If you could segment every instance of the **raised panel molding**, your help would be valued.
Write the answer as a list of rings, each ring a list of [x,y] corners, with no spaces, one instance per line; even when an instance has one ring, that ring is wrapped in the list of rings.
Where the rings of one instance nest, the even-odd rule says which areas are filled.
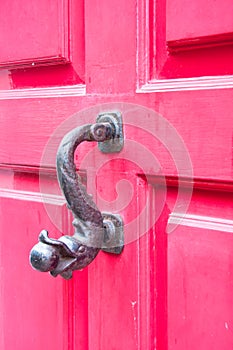
[[[233,19],[232,15],[233,9],[233,4],[232,0],[214,0],[216,1],[208,0],[205,1],[197,0],[191,2],[188,0],[166,0],[166,40],[172,44],[184,42],[189,43],[208,42],[218,41],[217,37],[226,36],[226,40],[232,39],[233,25]]]
[[[206,36],[191,38],[175,40],[167,41],[167,45],[170,52],[177,52],[183,50],[189,50],[203,48],[213,47],[220,46],[231,45],[233,41],[233,33],[225,33],[223,34],[219,34]]]
[[[230,44],[233,39],[232,32],[219,35],[210,35],[201,39],[201,41],[196,42],[194,38],[187,42],[186,40],[176,41],[166,41],[165,31],[166,29],[166,10],[164,4],[151,0],[137,0],[137,53],[136,58],[137,80],[136,93],[142,93],[165,92],[175,91],[225,89],[233,88],[233,74],[221,75],[221,73],[217,75],[200,74],[200,76],[196,76],[177,78],[158,78],[159,75],[167,59],[168,51],[172,51],[188,49],[190,50],[205,46],[206,47],[210,46],[212,48],[216,46],[225,45],[230,48]],[[159,21],[158,32],[157,38],[155,31],[157,21]],[[176,67],[179,62],[179,58],[175,58]],[[230,62],[228,58],[226,65]],[[198,54],[196,49],[195,55]],[[170,64],[169,69],[173,66]]]
[[[12,189],[0,188],[0,198],[9,198],[17,200],[29,201],[32,202],[45,203],[54,205],[58,206],[62,206],[66,204],[66,202],[63,196],[52,194],[42,194],[39,192],[28,191],[16,190]]]
[[[15,0],[8,2],[1,2],[0,9],[0,14],[1,28],[0,39],[1,53],[0,68],[30,67],[40,65],[66,63],[70,61],[69,34],[69,0],[38,0],[30,1],[26,0],[20,1]]]
[[[138,93],[146,93],[159,92],[182,91],[202,90],[221,89],[228,89],[233,88],[233,75],[228,76],[210,76],[190,78],[170,79],[166,79],[156,80],[156,79],[149,81],[145,84],[144,84],[135,91]]]
[[[172,225],[172,224],[190,227],[197,228],[212,230],[226,232],[233,233],[233,220],[226,219],[201,215],[189,214],[182,215],[182,216],[177,213],[171,213],[168,221],[168,225]]]
[[[86,93],[86,85],[84,84],[77,84],[79,85],[74,85],[54,87],[36,88],[23,89],[5,90],[0,90],[0,100],[20,99],[37,98],[69,97],[74,96],[84,96]]]

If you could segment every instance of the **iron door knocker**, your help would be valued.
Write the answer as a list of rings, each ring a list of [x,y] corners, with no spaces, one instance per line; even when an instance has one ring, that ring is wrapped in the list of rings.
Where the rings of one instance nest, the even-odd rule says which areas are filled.
[[[123,133],[121,113],[117,112],[112,112],[108,113],[102,113],[98,115],[96,124],[88,124],[75,128],[65,135],[60,144],[57,154],[57,175],[60,187],[66,199],[68,208],[72,211],[74,217],[73,224],[75,230],[73,236],[64,235],[57,239],[49,238],[47,230],[42,230],[39,236],[39,242],[32,249],[30,253],[30,262],[33,268],[43,272],[48,272],[55,277],[59,274],[66,279],[72,278],[72,271],[82,269],[92,262],[100,250],[110,253],[117,254],[121,253],[124,245],[123,226],[122,218],[118,215],[109,213],[101,213],[86,190],[76,169],[74,161],[74,153],[79,144],[85,141],[94,141],[98,142],[99,149],[105,153],[109,153],[120,152],[123,147]]]

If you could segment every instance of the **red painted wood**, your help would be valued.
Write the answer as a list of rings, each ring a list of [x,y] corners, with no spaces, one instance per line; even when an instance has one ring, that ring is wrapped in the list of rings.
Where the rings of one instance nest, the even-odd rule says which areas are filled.
[[[231,15],[228,12],[232,5],[231,0],[224,2],[224,6],[220,6],[220,1],[215,2],[213,6],[211,1],[207,1],[204,6],[197,0],[190,5],[188,1],[177,0],[177,9],[174,2],[156,1],[151,1],[149,6],[144,5],[144,1],[139,0],[139,5],[138,20],[145,24],[139,27],[139,33],[140,41],[144,42],[143,47],[138,45],[139,51],[139,58],[142,62],[147,62],[145,68],[149,71],[146,75],[147,79],[156,79],[189,78],[205,76],[232,75],[233,73],[231,62],[233,58],[232,44],[233,23]],[[217,11],[219,5],[222,9]],[[212,9],[207,11],[208,6]],[[148,32],[148,27],[149,25],[150,31]],[[194,16],[197,11],[198,15]]]
[[[222,193],[215,194],[211,191],[195,191],[188,215],[184,220],[168,238],[168,337],[170,349],[194,349],[198,348],[203,349],[212,348],[216,349],[221,345],[225,349],[231,349],[233,340],[230,331],[232,323],[232,297],[230,292],[232,283],[232,209],[232,194]],[[168,202],[172,201],[175,194],[172,190],[169,196]],[[174,223],[174,218],[170,216],[170,223]]]
[[[60,279],[52,279],[46,274],[40,275],[29,266],[28,258],[31,247],[36,241],[41,228],[46,226],[53,237],[59,236],[59,231],[50,221],[47,209],[43,202],[39,188],[38,175],[34,172],[29,173],[24,171],[13,172],[9,169],[0,171],[0,238],[1,242],[0,259],[1,290],[0,297],[1,310],[0,321],[1,326],[0,339],[1,349],[11,349],[16,348],[20,350],[29,347],[35,349],[45,348],[58,349],[70,349],[69,344],[79,344],[76,346],[86,347],[87,331],[87,300],[86,296],[87,288],[87,271],[79,272],[75,281],[64,282]],[[67,209],[61,197],[60,202],[52,192],[56,183],[55,178],[47,175],[46,178],[52,193],[47,195],[47,203],[56,213],[65,232],[68,228],[67,223]],[[78,322],[79,334],[74,333]],[[80,316],[77,321],[76,312]]]
[[[187,0],[175,0],[177,1],[168,0],[166,3],[166,35],[167,41],[194,40],[198,40],[198,38],[205,38],[207,39],[222,34],[229,34],[229,37],[233,35],[233,21],[232,16],[233,8],[233,4],[231,0],[227,0],[223,2],[219,0],[213,2],[208,0],[203,3],[202,1],[198,0],[191,2]]]
[[[20,65],[33,66],[37,64],[58,63],[70,62],[69,43],[69,23],[68,0],[60,1],[37,0],[33,2],[26,1],[20,2],[14,1],[1,3],[0,13],[1,29],[0,38],[1,52],[0,67]],[[6,39],[7,32],[7,41]]]
[[[59,66],[56,61],[43,61],[44,67],[2,70],[0,76],[0,271],[1,278],[0,299],[0,344],[1,350],[25,349],[78,350],[148,350],[161,350],[232,349],[232,239],[233,226],[232,217],[232,110],[233,106],[232,49],[224,33],[230,33],[227,29],[210,32],[212,23],[207,16],[196,18],[201,32],[193,32],[193,38],[202,38],[197,47],[186,34],[180,43],[177,36],[167,49],[166,24],[168,20],[164,1],[87,0],[83,9],[83,2],[69,1],[69,43],[70,55],[64,57],[72,63]],[[101,210],[117,212],[124,216],[126,243],[123,255],[114,257],[102,252],[87,269],[75,273],[72,281],[64,282],[31,269],[28,262],[28,254],[41,229],[47,228],[53,237],[72,232],[72,220],[60,195],[54,173],[56,149],[63,135],[72,128],[87,123],[93,123],[98,112],[110,110],[122,110],[126,138],[124,150],[119,155],[102,155],[92,143],[81,146],[76,155],[77,168],[82,170],[88,189]],[[68,2],[35,2],[41,10],[40,19],[32,24],[21,19],[30,14],[29,6],[37,6],[28,2],[22,16],[16,16],[17,12],[9,11],[9,17],[17,20],[12,28],[28,31],[37,26],[32,47],[28,36],[23,51],[12,35],[11,41],[1,32],[14,64],[23,63],[26,56],[28,65],[36,48],[38,64],[46,52],[59,52],[57,34],[64,30],[63,22],[55,21],[58,10],[50,17],[48,33],[39,32],[39,23],[50,15],[44,8],[50,5],[63,9]],[[194,190],[185,218],[175,208],[178,192],[184,203],[193,181]],[[183,143],[192,161],[194,182],[186,163],[177,170],[177,165],[183,156]],[[183,142],[175,142],[169,125],[173,126]],[[186,18],[182,15],[180,25],[185,24]],[[175,230],[167,234],[167,226]],[[44,51],[42,40],[46,36]],[[1,4],[7,9],[11,4]],[[192,7],[200,4],[195,0]],[[18,57],[11,47],[18,51]]]
[[[1,50],[0,65],[0,88],[6,90],[10,89],[72,85],[82,83],[84,79],[84,1],[67,0],[57,1],[37,0],[32,3],[26,0],[24,0],[19,4],[16,0],[9,3],[2,3],[0,6],[0,20],[1,24],[0,39]],[[9,23],[12,24],[9,31]],[[6,41],[6,33],[9,34]]]

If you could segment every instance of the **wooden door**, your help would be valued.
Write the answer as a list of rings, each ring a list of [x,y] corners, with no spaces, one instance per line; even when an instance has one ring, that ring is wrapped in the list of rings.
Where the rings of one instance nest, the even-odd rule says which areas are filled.
[[[145,350],[154,349],[161,350],[232,349],[233,309],[232,286],[233,281],[232,154],[233,58],[232,41],[233,36],[232,1],[212,1],[164,0],[100,0],[48,0],[20,1],[13,0],[0,5],[0,200],[0,274],[1,278],[0,301],[0,344],[2,350],[20,349],[83,350]],[[121,256],[114,256],[101,252],[88,268],[75,272],[73,278],[67,281],[33,270],[29,264],[28,258],[31,247],[37,242],[39,232],[46,228],[52,237],[58,237],[62,234],[72,234],[72,219],[57,185],[55,169],[55,155],[58,144],[65,133],[76,126],[94,122],[98,113],[119,110],[123,116],[125,144],[121,153],[113,155],[100,154],[94,143],[82,145],[75,160],[89,191],[102,211],[116,212],[124,217],[126,246]]]

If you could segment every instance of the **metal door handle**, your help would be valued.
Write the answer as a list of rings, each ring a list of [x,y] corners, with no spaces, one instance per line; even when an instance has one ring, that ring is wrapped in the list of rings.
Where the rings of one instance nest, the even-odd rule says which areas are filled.
[[[81,179],[76,170],[74,159],[74,153],[79,144],[85,141],[95,141],[99,142],[99,149],[105,153],[110,153],[119,152],[123,146],[123,136],[121,115],[118,111],[117,112],[103,113],[98,115],[96,124],[89,124],[78,127],[66,134],[60,144],[57,154],[57,174],[60,187],[66,199],[68,207],[72,212],[74,217],[73,224],[75,231],[73,236],[64,235],[57,239],[49,238],[47,230],[42,230],[39,236],[39,242],[32,249],[30,253],[30,262],[32,267],[42,272],[48,272],[55,277],[59,274],[66,279],[71,278],[74,270],[82,269],[92,262],[100,250],[103,250],[110,253],[119,254],[122,252],[124,243],[123,232],[123,223],[120,216],[108,213],[101,213],[86,190],[85,186],[81,183]]]

